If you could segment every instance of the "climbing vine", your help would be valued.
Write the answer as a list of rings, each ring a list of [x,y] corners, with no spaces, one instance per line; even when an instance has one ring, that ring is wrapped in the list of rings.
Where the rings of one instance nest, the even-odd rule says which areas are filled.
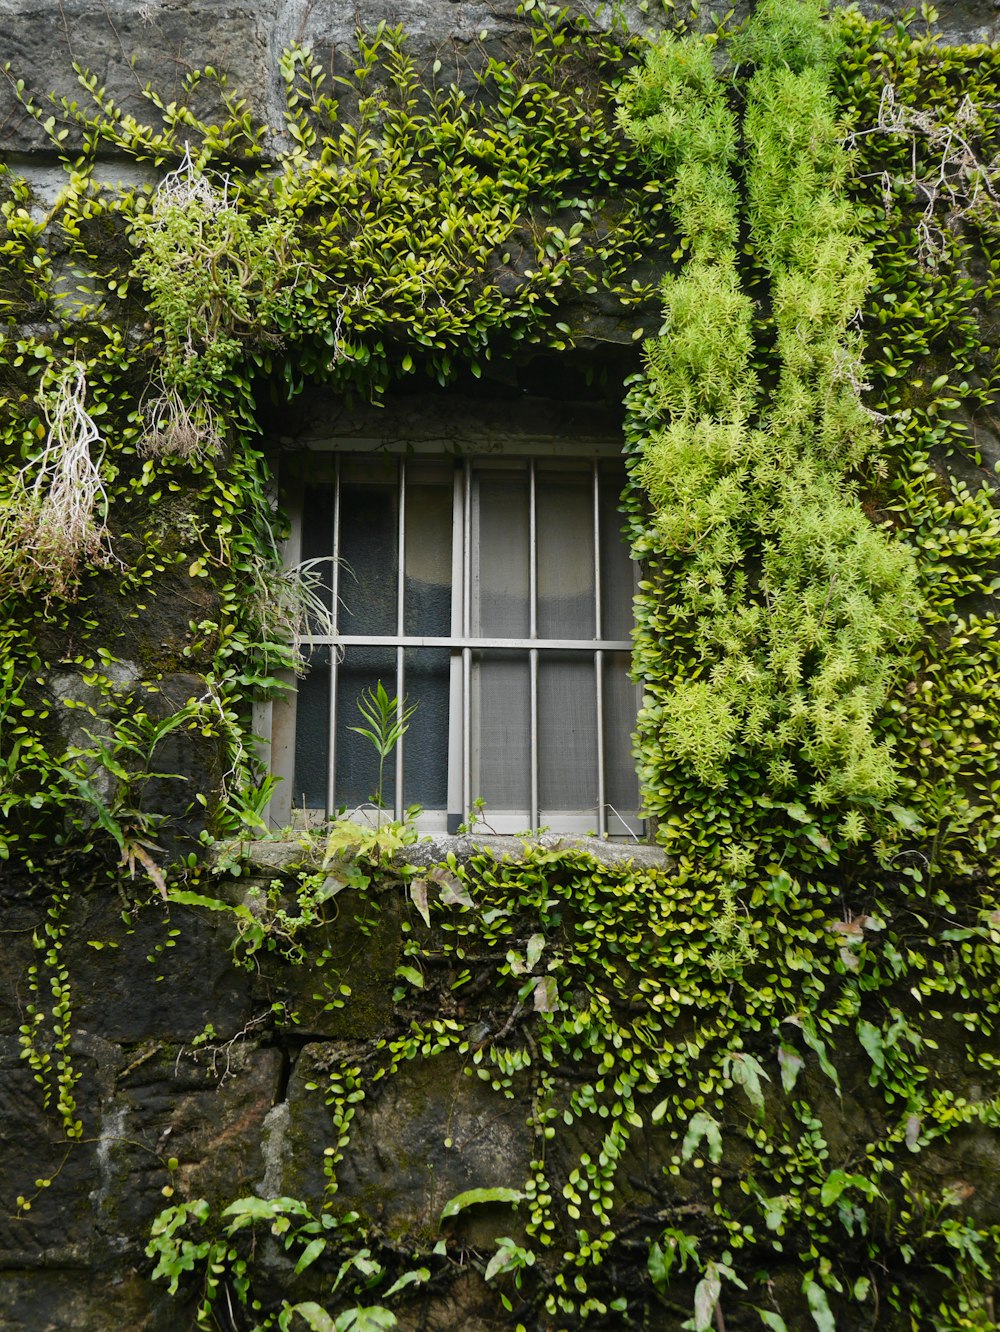
[[[354,77],[334,86],[305,47],[284,54],[285,124],[258,126],[215,69],[191,74],[177,103],[149,91],[150,124],[122,111],[84,71],[85,106],[21,98],[63,156],[67,189],[44,217],[12,167],[0,176],[4,253],[0,513],[2,847],[12,879],[43,877],[68,856],[149,881],[170,907],[231,917],[238,961],[315,964],[327,1008],[349,1001],[323,932],[344,903],[403,899],[392,1014],[381,1040],[332,1055],[307,1088],[330,1112],[322,1185],[309,1197],[177,1198],[172,1166],[147,1254],[199,1326],[351,1328],[394,1327],[400,1305],[476,1271],[514,1327],[992,1328],[1000,1232],[988,1190],[1000,1104],[994,1029],[1000,1009],[1000,912],[992,869],[998,843],[996,341],[987,313],[997,297],[999,54],[939,47],[924,20],[875,22],[802,3],[763,3],[744,28],[669,35],[651,46],[535,5],[528,57],[484,60],[475,96],[417,74],[398,29],[361,34]],[[247,706],[295,664],[294,640],[308,599],[278,571],[267,461],[256,440],[258,395],[320,383],[375,399],[400,378],[481,375],[495,355],[572,344],[566,305],[593,288],[626,306],[650,294],[627,271],[652,255],[663,271],[663,320],[627,398],[628,528],[643,572],[634,663],[645,694],[635,742],[645,803],[668,857],[657,868],[601,864],[563,845],[415,870],[407,829],[380,828],[374,843],[336,826],[313,867],[234,904],[161,812],[170,736],[206,744],[201,786],[175,823],[211,834],[256,829],[268,789],[250,755]],[[419,1065],[452,1069],[515,1107],[530,1143],[523,1176],[448,1199],[430,1234],[403,1233],[355,1208],[340,1180],[387,1085]],[[72,1142],[80,1137],[60,894],[39,933],[21,1032],[21,1053]],[[99,182],[96,155],[108,146],[151,168],[148,188],[116,189]],[[465,1224],[482,1206],[503,1213],[487,1246]],[[151,642],[141,619],[150,607],[168,618],[167,641]],[[265,1235],[290,1258],[276,1283]],[[279,1001],[261,1023],[295,1023]],[[175,676],[194,679],[188,697],[169,693]],[[942,1145],[962,1164],[941,1176]]]
[[[741,128],[704,45],[689,39],[662,44],[623,91],[623,123],[643,151],[665,166],[682,267],[665,280],[666,323],[630,396],[633,541],[648,570],[637,605],[636,670],[646,689],[638,736],[640,776],[664,844],[724,863],[736,875],[772,856],[824,874],[856,874],[869,846],[884,870],[915,831],[925,832],[933,874],[969,869],[961,845],[975,819],[979,851],[994,842],[990,776],[997,742],[989,708],[965,706],[991,689],[996,508],[986,473],[976,476],[977,442],[994,383],[996,354],[976,319],[993,294],[992,110],[984,86],[994,76],[993,52],[947,51],[928,37],[847,16],[825,23],[816,6],[764,6],[731,44],[734,76],[746,103]],[[935,744],[905,724],[919,698],[931,707],[940,727],[959,727],[949,760],[923,778]],[[907,389],[902,379],[918,358],[949,358]],[[972,680],[958,660],[971,634],[982,646]],[[957,68],[975,70],[970,91],[946,93]],[[905,94],[891,73],[897,61],[911,79]],[[709,195],[691,182],[720,179]],[[897,304],[909,325],[896,329]],[[969,800],[969,782],[986,798]]]
[[[67,182],[52,210],[40,217],[26,182],[8,165],[2,173],[3,333],[3,473],[0,479],[0,590],[8,687],[0,703],[6,727],[3,849],[8,857],[50,837],[33,815],[47,805],[67,810],[88,790],[66,776],[71,768],[129,767],[126,720],[135,690],[156,695],[171,672],[200,678],[185,724],[219,743],[221,772],[201,775],[202,826],[217,833],[257,826],[267,790],[250,757],[249,704],[278,685],[276,671],[300,667],[296,644],[317,604],[308,576],[281,571],[267,465],[256,441],[259,391],[293,396],[309,381],[376,399],[393,380],[427,374],[444,385],[461,370],[479,377],[494,354],[526,345],[565,349],[571,337],[563,306],[582,291],[604,291],[626,309],[646,294],[642,284],[624,277],[658,235],[657,210],[614,119],[613,91],[630,38],[619,27],[593,32],[586,20],[540,9],[529,27],[530,49],[510,61],[489,56],[475,72],[476,96],[437,82],[424,93],[401,30],[384,24],[359,36],[357,66],[333,88],[308,49],[293,46],[281,60],[286,102],[283,125],[256,125],[214,68],[189,75],[183,100],[167,104],[149,88],[150,123],[122,110],[86,70],[78,74],[85,100],[40,104],[8,70],[18,96],[61,155]],[[58,659],[84,682],[73,689],[117,728],[104,752],[79,742],[68,764],[49,681]],[[121,188],[99,179],[97,156],[109,150],[151,170],[149,187]],[[153,643],[143,627],[154,604],[171,629]],[[66,829],[83,849],[95,841],[85,814]],[[156,812],[138,809],[116,822],[149,829]],[[601,212],[599,240],[587,229]]]
[[[775,866],[742,906],[710,875],[684,867],[603,866],[586,853],[555,845],[499,862],[486,853],[409,882],[392,1031],[317,1075],[314,1087],[332,1113],[325,1181],[289,1228],[282,1219],[292,1201],[246,1198],[213,1213],[204,1201],[172,1205],[157,1222],[150,1248],[164,1276],[199,1273],[202,1323],[213,1327],[215,1303],[230,1289],[258,1326],[326,1326],[314,1308],[349,1327],[352,1308],[367,1307],[389,1327],[405,1273],[442,1292],[473,1264],[520,1327],[718,1326],[784,1329],[811,1310],[816,1327],[987,1327],[1000,1230],[966,1209],[978,1183],[966,1176],[941,1182],[930,1163],[937,1144],[998,1127],[1000,1093],[991,1051],[1000,1003],[996,899],[956,895],[915,911],[905,879],[844,898]],[[441,1069],[434,1078],[479,1081],[525,1125],[524,1178],[458,1195],[443,1207],[430,1236],[398,1231],[340,1200],[339,1174],[372,1133],[386,1081],[426,1062]],[[296,1278],[280,1282],[247,1264],[252,1227],[275,1233],[296,1257]],[[469,1238],[461,1215],[480,1206],[513,1208],[493,1249]],[[945,1057],[961,1029],[959,1067]]]

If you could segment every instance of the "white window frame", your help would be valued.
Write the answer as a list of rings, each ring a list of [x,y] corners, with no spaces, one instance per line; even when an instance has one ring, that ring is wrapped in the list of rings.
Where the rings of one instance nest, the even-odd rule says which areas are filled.
[[[313,635],[305,639],[306,645],[331,647],[327,796],[327,810],[305,810],[306,823],[321,823],[337,815],[336,776],[338,726],[357,720],[337,718],[337,650],[357,646],[395,649],[397,707],[402,710],[406,691],[405,653],[408,648],[442,648],[451,652],[448,769],[448,811],[424,811],[416,822],[421,831],[454,833],[472,809],[474,654],[481,650],[527,653],[530,699],[530,809],[508,813],[486,809],[482,828],[506,835],[550,826],[557,832],[632,839],[643,836],[644,824],[637,810],[615,810],[606,800],[604,664],[607,653],[631,653],[631,640],[602,638],[600,463],[621,456],[618,441],[516,443],[499,449],[463,450],[455,473],[453,507],[451,634],[420,637],[404,633],[406,485],[407,456],[442,459],[443,449],[428,442],[399,447],[372,446],[372,440],[339,439],[314,452],[333,453],[334,487],[332,586],[335,600],[339,595],[340,485],[342,461],[388,454],[397,458],[399,469],[397,604],[397,633],[385,635]],[[591,464],[593,507],[594,597],[594,637],[544,639],[538,635],[538,574],[536,560],[536,463],[543,458]],[[510,457],[529,462],[529,632],[525,638],[487,637],[474,633],[473,586],[473,465],[487,453],[491,459]],[[539,803],[539,759],[538,670],[540,657],[549,652],[582,653],[594,662],[597,768],[594,806],[582,811],[557,811],[548,816]],[[254,723],[265,761],[279,781],[264,816],[270,827],[280,828],[304,817],[292,807],[295,761],[295,694],[293,689],[277,699],[256,705]],[[281,554],[288,568],[301,562],[304,481],[301,473],[283,487],[283,501],[292,529]],[[405,735],[397,745],[394,818],[404,818]],[[633,590],[638,573],[633,565]]]

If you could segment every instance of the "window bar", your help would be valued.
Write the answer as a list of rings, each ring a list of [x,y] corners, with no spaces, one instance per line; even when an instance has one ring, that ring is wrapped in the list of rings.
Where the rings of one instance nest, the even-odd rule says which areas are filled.
[[[529,827],[534,831],[539,825],[538,683],[538,648],[532,648],[529,653],[530,697],[530,798]],[[529,637],[534,640],[538,636],[537,613],[537,516],[536,493],[536,463],[533,458],[529,462]]]
[[[402,637],[405,631],[405,575],[406,509],[406,458],[401,456],[399,463],[398,518],[397,543],[398,548],[397,569],[397,634]],[[405,737],[401,734],[395,749],[395,783],[394,816],[397,821],[402,821],[404,813],[403,794],[404,749]],[[405,695],[404,647],[396,646],[396,721],[398,726],[402,725]]]
[[[472,806],[472,790],[471,679],[472,651],[470,647],[463,647],[462,654],[462,756],[463,819],[468,819]],[[471,635],[472,533],[472,485],[471,460],[467,458],[464,463],[463,494],[463,552],[462,621],[463,635],[467,640]]]
[[[464,745],[463,740],[464,652],[450,645],[449,662],[447,832],[455,834],[468,815],[462,810],[464,795]],[[452,486],[451,586],[450,630],[456,641],[462,639],[465,599],[465,505],[464,501],[465,479],[464,463],[456,458]]]
[[[283,699],[254,704],[254,731],[260,736],[265,751],[270,750],[270,771],[279,782],[261,816],[269,827],[283,827],[292,823],[296,802],[295,792],[296,750],[296,696],[293,670],[279,672],[279,677],[290,689]],[[285,494],[285,505],[291,529],[282,546],[282,563],[287,568],[294,568],[302,559],[304,479],[292,464]],[[302,644],[304,657],[310,657],[312,644],[306,635]],[[324,802],[327,788],[324,782]]]
[[[330,684],[327,801],[327,818],[336,818],[337,806],[336,777],[336,757],[337,695],[339,656],[336,643],[330,642],[329,647],[330,669]],[[331,609],[334,623],[339,631],[339,556],[341,517],[341,459],[338,453],[334,460],[334,500],[333,511],[331,591],[332,597]]]
[[[607,832],[606,789],[606,763],[604,730],[603,651],[597,650],[594,654],[596,718],[597,760],[597,808],[598,836],[605,836]],[[603,636],[601,585],[600,519],[601,515],[600,473],[599,462],[595,459],[592,466],[593,498],[594,586],[595,590],[594,611],[595,636],[599,641]]]
[[[557,651],[592,652],[596,650],[627,652],[633,647],[631,641],[612,639],[596,640],[591,636],[581,639],[553,638],[536,638],[477,636],[466,639],[460,635],[392,635],[343,635],[336,641],[341,648],[357,645],[368,647],[440,648],[458,651],[467,646],[471,651],[508,650],[523,653],[536,647],[540,652]],[[306,642],[325,644],[331,640],[324,637],[307,636]]]

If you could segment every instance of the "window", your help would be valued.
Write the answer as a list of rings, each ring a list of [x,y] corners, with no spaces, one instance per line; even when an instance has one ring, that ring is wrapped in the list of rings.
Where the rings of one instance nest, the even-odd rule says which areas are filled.
[[[623,835],[640,830],[636,781],[629,749],[637,696],[628,676],[634,572],[621,538],[618,503],[625,476],[620,459],[490,455],[461,458],[379,453],[300,455],[287,495],[296,529],[291,560],[331,557],[329,598],[337,634],[310,639],[310,670],[274,724],[274,769],[285,778],[272,805],[272,820],[281,824],[293,815],[314,821],[369,803],[377,784],[377,759],[369,743],[348,728],[360,722],[356,702],[379,679],[390,693],[417,706],[407,733],[386,765],[382,801],[399,818],[412,804],[421,806],[420,826],[429,831],[455,831],[479,797],[485,802],[484,823],[503,834],[546,825],[558,831]]]

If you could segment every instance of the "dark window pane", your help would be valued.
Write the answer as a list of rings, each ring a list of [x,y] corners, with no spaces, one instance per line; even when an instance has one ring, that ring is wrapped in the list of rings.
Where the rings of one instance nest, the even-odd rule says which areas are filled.
[[[593,638],[595,625],[594,566],[594,506],[591,468],[553,471],[539,467],[536,480],[537,583],[538,591],[538,635],[544,638]]]
[[[377,484],[354,481],[345,467],[341,485],[340,600],[339,630],[346,635],[393,635],[397,630],[398,528],[398,487],[393,466],[393,477]]]
[[[330,678],[330,648],[323,646],[312,649],[310,672],[298,682],[296,711],[294,787],[291,798],[292,809],[327,809]]]
[[[395,650],[391,648],[353,646],[345,650],[338,670],[336,748],[336,801],[338,809],[374,803],[378,789],[379,757],[371,742],[349,728],[360,725],[370,729],[358,708],[359,697],[374,689],[380,679],[390,697],[396,694]],[[395,752],[385,759],[381,796],[383,807],[392,810],[395,797]]]
[[[322,586],[316,589],[328,610],[332,600],[332,554],[334,546],[333,522],[334,508],[334,485],[325,483],[319,484],[306,483],[303,499],[301,558],[303,562],[322,558],[326,562],[318,567],[322,577]]]
[[[605,653],[604,660],[604,727],[607,803],[622,814],[636,811],[639,806],[638,783],[631,751],[631,742],[637,714],[637,688],[628,676],[630,662],[629,653]],[[611,834],[623,831],[609,808],[608,815],[608,829]]]
[[[452,629],[451,583],[452,579],[452,540],[454,493],[453,482],[442,468],[431,469],[408,464],[406,486],[404,628],[405,634],[425,636],[450,636]]]
[[[474,490],[474,509],[472,517],[473,549],[473,591],[472,632],[487,637],[527,637],[530,631],[529,586],[529,484],[526,464],[515,471],[499,471],[478,473]]]
[[[582,653],[550,653],[541,654],[539,664],[539,791],[541,809],[547,811],[563,810],[594,811],[596,825],[597,796],[596,676],[593,657]]]
[[[472,797],[485,799],[487,821],[490,811],[510,811],[528,813],[530,806],[530,699],[528,654],[505,651],[476,653],[473,658],[472,723]]]
[[[450,654],[447,649],[407,649],[404,658],[404,674],[407,705],[417,705],[403,740],[403,784],[405,805],[420,804],[424,809],[446,810],[448,806],[449,705],[450,697]]]

